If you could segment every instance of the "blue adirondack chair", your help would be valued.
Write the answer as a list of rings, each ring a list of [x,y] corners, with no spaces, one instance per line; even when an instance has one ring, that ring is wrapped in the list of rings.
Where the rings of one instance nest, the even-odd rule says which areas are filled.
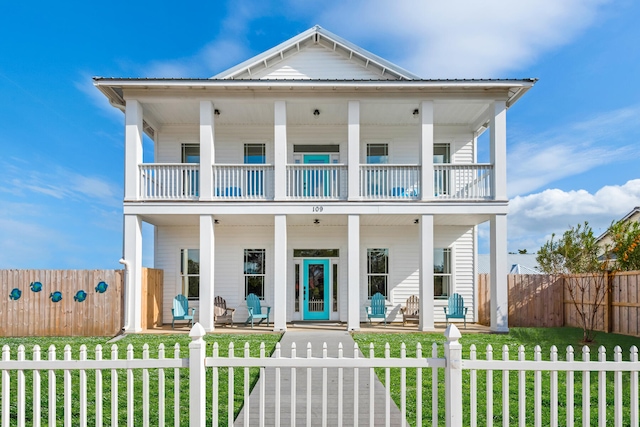
[[[385,296],[378,292],[371,297],[370,305],[366,307],[367,312],[367,316],[371,324],[371,319],[383,319],[385,327],[386,325],[387,308],[385,304]]]
[[[246,302],[249,315],[245,323],[246,326],[250,321],[252,329],[254,325],[254,319],[259,319],[258,326],[263,320],[267,319],[267,327],[269,326],[269,322],[270,308],[272,307],[266,306],[262,307],[259,298],[255,294],[251,293],[246,297]],[[266,309],[266,312],[263,310]]]
[[[184,295],[180,294],[175,297],[173,301],[172,316],[172,328],[175,328],[175,320],[188,320],[191,326],[193,326],[194,317],[195,315],[196,309],[188,306],[188,299]],[[191,314],[188,312],[191,311]]]
[[[464,306],[464,300],[458,293],[454,293],[449,297],[448,302],[448,307],[443,307],[445,314],[447,327],[448,325],[448,320],[453,318],[458,319],[464,319],[464,327],[466,330],[466,316],[468,308]]]

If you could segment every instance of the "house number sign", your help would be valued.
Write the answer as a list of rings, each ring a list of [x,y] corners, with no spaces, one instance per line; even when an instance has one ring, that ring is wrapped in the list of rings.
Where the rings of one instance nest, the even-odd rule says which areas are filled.
[[[316,213],[323,212],[323,206],[313,206],[312,208],[312,212]]]

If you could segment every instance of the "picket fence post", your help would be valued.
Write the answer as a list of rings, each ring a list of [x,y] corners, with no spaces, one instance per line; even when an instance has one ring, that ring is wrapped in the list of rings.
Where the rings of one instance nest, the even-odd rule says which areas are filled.
[[[206,382],[205,367],[206,345],[203,339],[206,333],[204,329],[200,323],[195,323],[192,328],[189,334],[192,340],[189,344],[189,423],[190,427],[204,427],[206,420]]]
[[[452,322],[446,329],[444,335],[447,341],[444,345],[445,369],[445,418],[447,427],[462,427],[462,346],[458,341],[462,334]]]

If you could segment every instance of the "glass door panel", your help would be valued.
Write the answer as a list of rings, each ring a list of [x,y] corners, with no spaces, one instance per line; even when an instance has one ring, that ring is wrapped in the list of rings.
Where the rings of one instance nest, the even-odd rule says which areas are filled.
[[[330,288],[330,279],[329,259],[308,259],[303,261],[303,318],[306,320],[329,320],[330,308],[329,292]]]

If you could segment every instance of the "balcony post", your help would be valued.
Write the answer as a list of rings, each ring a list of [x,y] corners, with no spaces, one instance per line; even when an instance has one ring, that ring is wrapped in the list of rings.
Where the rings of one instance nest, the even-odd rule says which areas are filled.
[[[434,198],[434,172],[433,161],[434,139],[434,110],[433,101],[423,101],[421,104],[421,132],[420,151],[421,179],[420,200],[429,200]]]
[[[200,168],[199,173],[200,177],[199,182],[199,200],[213,200],[213,171],[212,166],[215,161],[215,152],[214,147],[215,143],[214,128],[214,105],[209,101],[200,101]]]
[[[360,105],[359,101],[349,101],[348,104],[348,201],[358,200],[360,196],[359,190],[360,186],[360,134],[359,109]]]
[[[286,200],[287,196],[286,164],[287,162],[287,136],[286,113],[286,101],[275,101],[274,104],[274,200],[280,201]]]
[[[434,331],[434,268],[433,215],[421,215],[419,219],[419,241],[420,247],[419,282],[420,318],[418,327],[420,331]]]
[[[143,146],[142,142],[143,136],[143,111],[142,106],[139,101],[132,99],[126,100],[125,115],[125,165],[124,169],[125,175],[125,200],[138,200],[140,192],[140,179],[139,166],[142,162],[143,158]]]
[[[490,159],[493,166],[493,174],[492,187],[494,200],[507,200],[506,177],[506,118],[506,105],[505,101],[495,101],[493,104],[492,113],[490,119]]]

